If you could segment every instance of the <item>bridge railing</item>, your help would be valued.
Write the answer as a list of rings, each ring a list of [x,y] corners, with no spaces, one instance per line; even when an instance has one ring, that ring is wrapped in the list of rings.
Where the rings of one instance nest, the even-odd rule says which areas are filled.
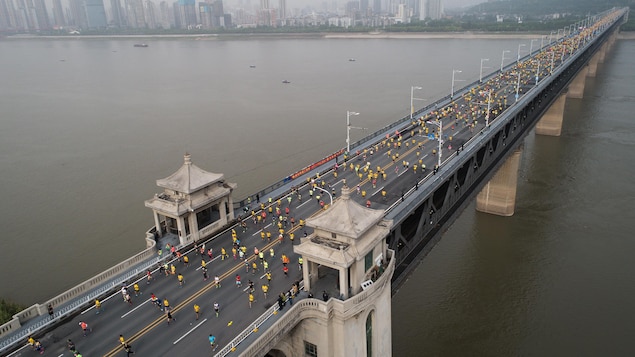
[[[325,302],[317,299],[309,299],[305,297],[294,304],[285,315],[276,321],[260,336],[247,347],[246,347],[242,355],[248,356],[259,355],[268,352],[263,349],[266,349],[273,339],[280,335],[281,330],[293,328],[300,321],[309,317],[323,317],[330,314],[331,311],[337,311],[340,317],[355,313],[358,306],[372,295],[380,293],[391,280],[395,268],[396,260],[394,251],[389,249],[386,253],[386,268],[382,275],[367,289],[353,296],[346,300],[340,300],[336,298],[332,298]],[[255,322],[243,331],[225,347],[214,356],[217,357],[223,357],[235,350],[237,346],[255,332],[254,324],[259,323],[257,327],[261,326],[268,319],[277,314],[278,306],[274,305],[262,315]]]
[[[131,278],[144,273],[148,267],[155,265],[158,261],[155,252],[155,241],[148,236],[146,238],[148,248],[128,259],[58,295],[41,304],[35,304],[13,316],[11,320],[0,327],[0,354],[24,340],[30,335],[35,335],[91,303],[97,298],[112,290]],[[54,313],[51,318],[48,314],[48,304],[53,305]]]

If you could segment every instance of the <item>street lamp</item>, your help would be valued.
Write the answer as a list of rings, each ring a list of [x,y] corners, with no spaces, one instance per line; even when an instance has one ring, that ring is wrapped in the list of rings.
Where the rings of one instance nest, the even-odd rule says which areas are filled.
[[[315,186],[314,189],[317,189],[322,191],[328,195],[330,199],[330,206],[328,207],[332,207],[333,203],[333,198],[331,193],[324,189],[318,186]]]
[[[491,98],[493,90],[494,89],[490,89],[488,92],[488,97],[487,102],[473,102],[476,104],[483,105],[487,104],[487,112],[485,117],[485,121],[486,127],[487,129],[489,126],[489,122],[491,107],[492,100]]]
[[[411,90],[410,107],[410,119],[412,122],[414,110],[413,101],[414,99],[421,100],[425,100],[422,98],[414,98],[413,95],[415,89],[417,90],[421,90],[422,88],[423,87],[415,86],[411,86]]]
[[[352,115],[356,116],[360,114],[361,113],[351,111],[347,111],[347,136],[346,140],[347,148],[347,153],[350,153],[350,130],[351,128],[360,129],[365,129],[363,128],[352,127],[350,124],[350,116]]]
[[[479,83],[482,83],[483,71],[483,62],[485,61],[489,61],[489,59],[487,58],[483,58],[481,59],[480,68]],[[490,67],[486,67],[484,68],[488,68]]]
[[[546,36],[541,36],[541,42],[540,51],[542,52],[543,47],[544,43],[544,38],[545,40]]]
[[[552,37],[554,33],[554,31],[551,31],[550,35],[549,36],[549,44],[553,43],[552,42]]]
[[[540,69],[540,60],[537,61],[537,66],[535,78],[535,85],[538,85]]]
[[[502,55],[500,71],[502,72],[503,71],[503,67],[505,58],[505,53],[508,53],[512,51],[509,50],[503,50]]]
[[[457,70],[453,69],[452,73],[452,77],[451,94],[451,100],[453,97],[454,92],[455,74],[458,73],[462,73],[462,71],[461,70]]]
[[[520,61],[520,51],[522,47],[526,46],[526,44],[520,44],[518,45],[517,60],[517,65]]]
[[[550,74],[552,75],[553,74],[554,64],[555,55],[555,51],[552,51],[551,64]]]
[[[533,52],[533,43],[534,41],[538,41],[538,39],[531,39],[530,45],[529,56],[531,56]]]
[[[442,153],[443,135],[443,127],[442,123],[438,118],[437,121],[429,121],[431,120],[426,121],[426,123],[434,125],[438,127],[439,127],[438,148],[438,163],[437,167],[441,166]]]
[[[516,87],[515,100],[517,102],[519,98],[519,89],[521,74],[521,70],[519,69],[517,70],[518,74],[517,83]]]

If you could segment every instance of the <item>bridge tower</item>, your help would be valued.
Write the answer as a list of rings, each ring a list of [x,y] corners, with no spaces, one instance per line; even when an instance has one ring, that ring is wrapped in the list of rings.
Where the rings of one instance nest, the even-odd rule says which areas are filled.
[[[176,172],[165,178],[156,181],[157,185],[165,190],[161,193],[155,194],[153,198],[145,201],[145,206],[153,210],[155,226],[152,230],[156,238],[162,237],[167,234],[176,236],[180,245],[187,245],[212,234],[234,219],[233,204],[231,194],[238,185],[226,182],[223,174],[208,172],[192,164],[190,154],[186,153],[184,157],[184,163]]]
[[[307,226],[314,228],[314,232],[304,239],[293,250],[303,257],[304,290],[315,294],[319,308],[311,311],[307,318],[302,319],[277,346],[281,354],[270,353],[270,355],[303,356],[391,356],[391,290],[390,283],[394,269],[394,255],[392,250],[387,249],[386,239],[393,221],[383,220],[384,212],[361,206],[350,198],[351,190],[345,187],[340,198],[329,208],[306,221]]]

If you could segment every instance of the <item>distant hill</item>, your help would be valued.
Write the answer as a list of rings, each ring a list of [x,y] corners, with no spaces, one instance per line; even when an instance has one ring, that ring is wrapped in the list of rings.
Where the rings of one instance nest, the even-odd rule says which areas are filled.
[[[489,1],[472,7],[471,11],[482,13],[491,13],[527,16],[532,17],[558,13],[576,15],[595,14],[610,8],[615,7],[635,6],[635,0],[508,0],[506,1]]]

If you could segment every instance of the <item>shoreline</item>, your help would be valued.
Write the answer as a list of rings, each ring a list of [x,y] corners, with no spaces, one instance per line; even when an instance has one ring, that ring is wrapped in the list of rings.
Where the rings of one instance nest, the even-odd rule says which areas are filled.
[[[514,38],[533,38],[544,34],[538,33],[516,33],[498,32],[494,33],[482,32],[422,32],[418,33],[380,32],[350,33],[251,33],[240,34],[238,33],[218,34],[184,34],[134,35],[58,35],[47,36],[31,35],[16,35],[0,37],[0,39],[9,40],[32,39],[65,39],[72,40],[95,39],[182,39],[205,40],[246,39],[254,39],[303,38],[307,39],[311,38],[328,39],[491,39]]]
[[[0,37],[0,40],[48,39],[57,40],[80,40],[103,39],[186,39],[207,41],[212,40],[239,40],[258,39],[511,39],[533,39],[548,34],[537,32],[516,33],[504,32],[477,32],[468,31],[464,32],[421,32],[417,33],[383,32],[348,33],[248,33],[242,34],[238,33],[216,34],[171,34],[149,35],[73,35],[55,36],[17,35]],[[625,40],[635,40],[635,32],[619,32],[618,39]]]

